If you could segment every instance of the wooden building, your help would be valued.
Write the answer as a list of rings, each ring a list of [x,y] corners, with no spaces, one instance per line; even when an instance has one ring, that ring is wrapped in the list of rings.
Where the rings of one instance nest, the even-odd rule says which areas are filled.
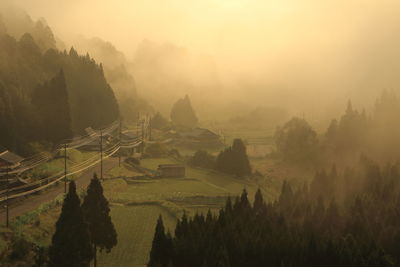
[[[168,178],[181,178],[185,177],[185,167],[184,165],[176,164],[161,164],[163,165],[159,165],[158,170],[161,176],[161,177]]]
[[[190,145],[209,146],[219,146],[223,145],[220,135],[208,129],[202,128],[196,128],[190,131],[180,133],[181,141],[184,144]]]
[[[0,152],[0,169],[7,169],[5,168],[13,169],[17,168],[21,163],[24,159],[21,157],[7,150],[6,151]]]

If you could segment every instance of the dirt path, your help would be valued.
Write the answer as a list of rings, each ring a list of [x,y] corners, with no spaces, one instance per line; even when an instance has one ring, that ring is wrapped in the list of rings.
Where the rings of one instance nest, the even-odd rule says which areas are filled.
[[[24,214],[28,212],[36,209],[43,204],[51,201],[59,195],[64,193],[64,183],[62,182],[44,191],[37,194],[32,195],[26,198],[23,198],[10,205],[9,213],[10,219]],[[100,170],[100,164],[99,164],[83,172],[75,181],[78,189],[86,188],[88,185],[95,171],[99,176]],[[118,165],[118,158],[108,158],[103,163],[103,175],[108,171],[114,167]],[[4,223],[6,216],[5,209],[2,207],[0,211],[0,223]]]

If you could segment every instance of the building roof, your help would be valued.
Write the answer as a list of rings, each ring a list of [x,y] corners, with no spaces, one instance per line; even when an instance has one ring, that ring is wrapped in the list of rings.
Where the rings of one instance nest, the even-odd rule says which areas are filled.
[[[196,128],[189,132],[185,132],[181,134],[184,137],[191,137],[195,138],[199,137],[203,135],[207,135],[211,136],[218,137],[219,135],[208,129],[202,128]]]
[[[25,159],[13,153],[6,150],[7,151],[0,152],[0,159],[8,163],[13,164],[17,164],[24,160]]]

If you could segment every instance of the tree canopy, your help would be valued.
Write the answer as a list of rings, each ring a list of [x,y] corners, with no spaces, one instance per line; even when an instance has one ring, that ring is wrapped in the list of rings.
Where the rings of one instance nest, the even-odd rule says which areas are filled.
[[[227,148],[220,152],[216,160],[216,170],[229,174],[235,175],[241,177],[251,174],[251,168],[249,160],[247,154],[245,145],[241,139],[234,139],[232,146]]]
[[[400,259],[399,241],[400,235],[399,213],[400,197],[400,176],[396,165],[389,164],[384,169],[367,159],[362,159],[359,166],[354,167],[352,171],[348,170],[338,172],[334,166],[329,172],[318,171],[310,186],[293,187],[290,182],[283,182],[280,196],[272,202],[266,202],[260,189],[256,192],[253,204],[250,203],[246,190],[233,201],[228,197],[225,207],[214,213],[196,214],[190,218],[185,214],[177,221],[174,238],[163,233],[163,228],[159,227],[154,240],[167,239],[166,244],[172,244],[172,250],[169,245],[160,246],[160,242],[153,242],[153,249],[157,249],[157,255],[163,255],[164,262],[170,262],[170,266],[178,267],[189,266],[197,267],[208,266],[229,266],[233,267],[252,266],[326,266],[330,267],[343,266],[398,266]],[[150,257],[150,263],[159,258],[153,253]]]
[[[82,133],[88,127],[101,128],[116,120],[119,116],[119,109],[113,92],[104,77],[102,66],[98,64],[88,56],[79,56],[76,50],[72,48],[69,53],[50,49],[45,52],[41,50],[33,37],[29,34],[25,34],[18,40],[6,34],[1,34],[0,39],[0,101],[1,105],[0,110],[0,137],[0,145],[23,154],[27,154],[27,143],[44,140],[56,143],[65,138],[71,137],[72,133]]]
[[[108,201],[103,194],[103,189],[99,179],[95,173],[87,189],[87,193],[83,201],[82,208],[84,215],[85,219],[89,226],[90,238],[95,250],[95,258],[97,247],[100,251],[105,250],[108,254],[117,243],[117,234],[109,214],[110,210]]]
[[[183,98],[178,100],[173,106],[171,110],[171,119],[173,124],[177,126],[190,127],[190,128],[194,127],[198,124],[198,120],[188,95],[187,95]]]
[[[309,162],[314,160],[318,151],[318,143],[317,134],[307,122],[303,119],[298,118],[294,117],[289,121],[282,127],[278,127],[276,131],[274,136],[277,152],[283,159],[285,161],[293,163],[300,163]]]
[[[74,181],[71,181],[69,185],[69,190],[65,197],[60,216],[56,224],[56,229],[52,238],[52,242],[49,253],[49,266],[60,267],[78,267],[89,266],[90,260],[92,259],[93,255],[92,247],[90,241],[90,237],[88,225],[85,220],[80,204],[80,200],[76,192],[76,186]]]

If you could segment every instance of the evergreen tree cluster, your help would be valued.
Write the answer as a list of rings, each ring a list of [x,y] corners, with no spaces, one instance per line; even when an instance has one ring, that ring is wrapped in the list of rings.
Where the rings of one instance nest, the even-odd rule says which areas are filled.
[[[282,127],[278,127],[275,133],[274,137],[277,151],[284,161],[292,163],[303,163],[301,164],[312,162],[315,158],[318,151],[318,143],[317,134],[307,122],[303,119],[298,118],[294,117]]]
[[[183,127],[192,128],[198,125],[198,119],[193,108],[190,100],[188,95],[187,95],[183,98],[178,100],[173,106],[171,110],[171,120],[174,125],[179,127]]]
[[[342,162],[357,158],[362,154],[368,155],[382,162],[400,158],[400,118],[398,115],[400,111],[400,101],[394,91],[383,91],[381,96],[377,99],[374,108],[368,116],[365,110],[360,111],[353,108],[351,102],[349,101],[344,115],[338,120],[332,120],[324,136],[321,137],[321,152],[328,161],[332,159],[338,162]]]
[[[369,130],[370,130],[371,122],[367,117],[365,110],[359,112],[352,107],[352,104],[349,100],[345,113],[341,116],[340,120],[332,120],[326,132],[323,140],[322,147],[328,155],[327,156],[335,158],[346,156],[352,154],[367,151],[360,151],[363,145],[367,145]]]
[[[173,237],[165,231],[160,220],[157,225],[155,236],[148,266],[194,266],[316,266],[372,266],[398,266],[400,262],[400,176],[397,165],[389,165],[383,168],[366,159],[362,159],[360,167],[345,170],[340,175],[333,166],[330,172],[322,171],[318,172],[311,184],[293,189],[290,183],[284,182],[280,196],[276,201],[267,203],[258,189],[252,205],[245,191],[232,202],[229,197],[224,208],[216,215],[210,212],[205,216],[200,213],[189,219],[185,214],[177,223]]]
[[[158,112],[152,117],[151,122],[151,126],[156,129],[160,129],[160,130],[165,128],[169,126],[170,124],[168,120],[159,112]]]
[[[398,116],[400,109],[400,101],[393,91],[384,91],[377,100],[374,108],[368,116],[365,110],[359,111],[353,107],[351,101],[348,102],[347,107],[343,115],[338,119],[333,119],[326,130],[322,135],[318,136],[314,129],[303,119],[298,118],[294,118],[289,121],[282,127],[278,127],[274,136],[277,154],[282,160],[291,164],[295,163],[302,165],[316,165],[334,161],[341,165],[352,163],[356,163],[360,155],[368,155],[381,162],[385,162],[389,160],[400,159],[400,116]]]
[[[110,210],[108,202],[103,194],[103,189],[99,180],[95,174],[88,187],[86,195],[81,206],[74,181],[70,181],[69,190],[65,198],[60,216],[56,224],[56,228],[49,251],[49,266],[81,267],[90,265],[90,262],[93,258],[96,266],[96,259],[97,247],[100,251],[105,250],[108,254],[117,243],[117,234],[109,214]],[[40,261],[45,262],[45,260]]]
[[[44,140],[50,142],[57,143],[66,138],[71,138],[74,133],[82,133],[86,127],[104,127],[119,118],[119,108],[113,92],[104,77],[102,66],[97,64],[89,55],[81,56],[72,48],[69,53],[50,49],[44,52],[30,34],[25,34],[18,40],[9,35],[0,33],[0,146],[24,154],[29,154],[26,144]]]
[[[241,139],[234,139],[232,146],[227,148],[220,152],[216,160],[216,170],[229,174],[238,176],[239,177],[243,177],[251,174],[251,168],[249,160],[247,156],[246,147]]]
[[[188,163],[192,166],[197,167],[210,169],[214,169],[215,167],[216,157],[204,150],[199,150],[194,153],[194,154],[190,159]]]

